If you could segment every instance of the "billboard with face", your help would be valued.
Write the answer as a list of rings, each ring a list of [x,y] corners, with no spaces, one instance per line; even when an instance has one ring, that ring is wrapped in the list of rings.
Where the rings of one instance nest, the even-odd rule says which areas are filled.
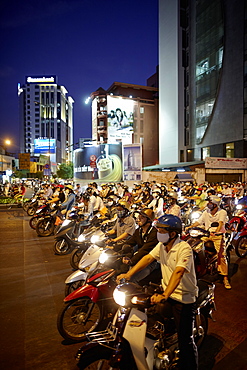
[[[75,180],[90,180],[102,182],[113,182],[122,180],[122,143],[111,144],[85,145],[84,148],[81,148],[74,151],[74,176]]]
[[[134,119],[133,120],[134,102],[132,99],[125,99],[111,96],[107,96],[108,125],[108,142],[111,143],[121,140],[123,144],[131,144],[132,142],[133,125]]]

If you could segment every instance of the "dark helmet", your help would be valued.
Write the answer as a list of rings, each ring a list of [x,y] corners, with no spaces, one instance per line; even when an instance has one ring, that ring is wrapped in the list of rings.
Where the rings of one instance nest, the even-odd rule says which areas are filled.
[[[155,217],[154,212],[151,208],[146,208],[139,210],[134,213],[137,213],[147,218],[151,221],[153,221]]]
[[[174,231],[181,235],[182,231],[182,223],[180,218],[176,216],[170,214],[166,214],[158,218],[158,220],[154,222],[154,226],[157,228],[163,228],[167,230],[168,231]]]

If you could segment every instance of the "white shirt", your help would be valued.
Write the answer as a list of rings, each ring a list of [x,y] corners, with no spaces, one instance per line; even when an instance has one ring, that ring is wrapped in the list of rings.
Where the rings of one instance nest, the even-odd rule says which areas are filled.
[[[148,208],[152,208],[154,212],[155,216],[155,218],[158,218],[164,214],[163,207],[164,202],[163,198],[155,198],[148,204]]]
[[[208,209],[205,210],[200,217],[197,222],[199,222],[199,224],[204,225],[206,230],[208,230],[213,222],[223,222],[223,226],[221,230],[219,231],[224,232],[225,232],[225,228],[224,226],[227,221],[227,213],[224,209],[218,208],[217,212],[213,215],[212,215],[210,210]]]
[[[162,278],[162,285],[164,290],[165,290],[176,267],[182,267],[186,270],[178,286],[170,296],[174,300],[187,304],[195,302],[196,298],[198,294],[198,289],[196,281],[196,276],[194,266],[193,252],[189,244],[183,241],[178,237],[175,241],[172,247],[169,252],[166,251],[166,247],[162,243],[158,243],[154,249],[150,253],[151,256],[160,262],[161,266]]]

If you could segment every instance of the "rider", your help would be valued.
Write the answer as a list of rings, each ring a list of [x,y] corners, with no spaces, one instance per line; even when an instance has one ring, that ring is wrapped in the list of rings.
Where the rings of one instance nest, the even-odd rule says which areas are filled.
[[[129,266],[134,266],[142,257],[150,252],[158,242],[157,237],[157,231],[152,225],[154,218],[154,213],[150,208],[145,208],[134,213],[138,214],[137,223],[139,227],[135,230],[134,234],[127,240],[125,245],[122,247],[123,252],[129,248],[129,253],[125,254],[125,257],[122,258],[122,265],[119,266],[119,273],[128,271]],[[143,279],[153,271],[154,269],[159,267],[156,261],[147,266],[144,270],[139,272],[133,277],[132,281],[137,282]],[[138,245],[138,250],[133,256],[133,248]]]
[[[164,312],[171,311],[174,317],[177,329],[180,354],[181,369],[193,370],[198,368],[197,350],[193,338],[193,324],[195,317],[196,304],[195,303],[198,291],[194,266],[193,253],[191,247],[185,241],[181,241],[179,236],[182,232],[182,221],[176,216],[167,214],[162,216],[156,221],[155,226],[158,230],[157,237],[159,242],[153,250],[142,258],[134,267],[125,274],[119,275],[117,279],[118,283],[122,278],[129,280],[136,273],[144,268],[156,259],[161,263],[162,280],[163,294],[154,294],[151,298],[151,302],[157,305],[157,312],[161,313],[165,316]]]
[[[213,243],[218,255],[218,270],[221,275],[223,275],[223,283],[226,289],[232,289],[228,279],[228,265],[226,257],[226,248],[224,239],[225,225],[227,218],[227,212],[223,209],[219,208],[221,200],[218,196],[214,195],[209,196],[209,201],[207,205],[207,209],[205,210],[197,221],[185,229],[187,230],[192,227],[203,225],[207,230],[211,228],[211,224],[216,223],[218,224],[217,229],[210,233],[210,236],[207,241],[211,240]]]
[[[135,231],[135,220],[129,212],[130,208],[130,204],[126,201],[124,200],[120,200],[117,205],[116,210],[117,208],[117,214],[118,218],[113,228],[106,233],[106,236],[110,236],[115,234],[118,235],[114,238],[109,240],[107,243],[108,244],[116,243],[124,239],[126,239],[133,235]]]
[[[161,189],[157,187],[152,191],[153,200],[148,204],[148,208],[152,208],[155,214],[156,219],[157,218],[161,216],[164,213],[163,210],[164,201],[162,197],[161,196]]]
[[[166,210],[165,209],[165,214],[171,214],[180,218],[181,218],[181,209],[179,205],[177,204],[177,200],[178,196],[177,192],[173,191],[170,191],[167,196],[168,198],[168,203],[167,201],[168,206]]]

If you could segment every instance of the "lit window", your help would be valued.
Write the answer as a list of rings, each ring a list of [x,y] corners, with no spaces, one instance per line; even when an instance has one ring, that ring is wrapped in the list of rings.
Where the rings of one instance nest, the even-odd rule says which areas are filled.
[[[234,143],[227,143],[226,146],[226,158],[234,158]]]
[[[205,160],[205,158],[210,157],[210,147],[205,147],[203,148],[202,149],[202,159]]]

